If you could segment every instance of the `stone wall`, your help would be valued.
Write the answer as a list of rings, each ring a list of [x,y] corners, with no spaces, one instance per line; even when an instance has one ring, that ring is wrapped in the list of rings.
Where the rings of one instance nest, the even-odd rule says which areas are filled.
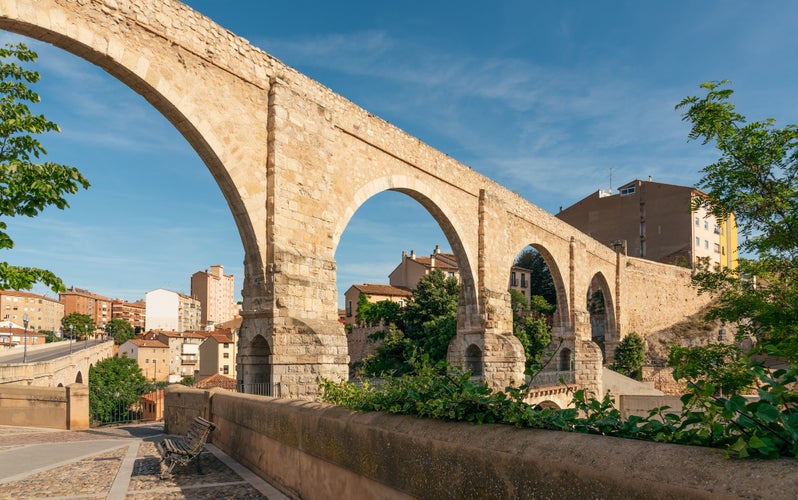
[[[798,490],[795,459],[763,461],[725,459],[719,450],[553,431],[518,429],[511,426],[453,423],[377,413],[356,413],[343,408],[318,403],[281,400],[222,391],[210,393],[182,387],[166,389],[166,423],[170,433],[184,433],[194,415],[207,415],[218,426],[211,436],[211,442],[293,498],[335,499],[408,498],[731,498],[735,497],[785,499]]]
[[[82,384],[72,384],[66,387],[46,388],[23,385],[6,384],[0,386],[0,425],[7,425],[77,430],[89,428],[89,412],[88,387]]]

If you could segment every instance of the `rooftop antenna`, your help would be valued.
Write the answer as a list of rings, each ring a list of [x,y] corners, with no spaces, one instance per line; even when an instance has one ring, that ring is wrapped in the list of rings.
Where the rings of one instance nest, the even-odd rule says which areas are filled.
[[[612,179],[613,167],[610,167],[609,170],[609,190],[611,194],[612,192]]]

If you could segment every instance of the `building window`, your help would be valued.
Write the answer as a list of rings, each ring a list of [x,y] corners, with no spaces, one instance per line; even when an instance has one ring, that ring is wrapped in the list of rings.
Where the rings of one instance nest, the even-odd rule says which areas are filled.
[[[720,253],[720,245],[717,243],[715,243],[714,246],[714,252],[716,253]]]
[[[709,244],[708,240],[704,240],[704,248],[707,249],[709,248]]]
[[[223,358],[228,359],[229,357],[229,353],[223,353]]]
[[[516,272],[511,272],[511,286],[517,286]]]
[[[228,373],[229,375],[229,365],[224,365],[223,368],[223,374],[227,375]]]
[[[352,316],[352,302],[351,300],[347,302],[346,313],[347,318]]]
[[[696,237],[696,246],[699,247],[700,247],[700,237]]]
[[[695,224],[698,228],[700,225],[700,221],[699,217],[695,217]]]
[[[526,274],[522,272],[521,277],[521,286],[522,288],[526,288],[527,286],[526,278]]]
[[[227,349],[228,347],[229,349],[229,343],[223,343],[223,348]]]
[[[629,195],[635,193],[636,189],[634,185],[624,187],[620,189],[620,195],[623,196]]]
[[[707,230],[709,229],[709,225],[708,221],[705,220],[704,223],[704,229]]]

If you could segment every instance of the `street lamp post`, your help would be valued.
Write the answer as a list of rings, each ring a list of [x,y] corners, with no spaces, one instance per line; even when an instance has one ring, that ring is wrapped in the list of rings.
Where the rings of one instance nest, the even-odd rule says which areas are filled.
[[[29,322],[29,317],[27,313],[26,312],[23,316],[24,332],[24,342],[23,359],[23,363],[27,363],[27,330]]]
[[[74,324],[70,324],[69,326],[70,334],[69,347],[70,345],[70,354],[72,354],[72,344],[74,336]]]

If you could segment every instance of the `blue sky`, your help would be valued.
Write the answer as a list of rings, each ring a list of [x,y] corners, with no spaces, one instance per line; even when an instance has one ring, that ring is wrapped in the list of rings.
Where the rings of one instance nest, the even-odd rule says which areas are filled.
[[[553,213],[600,189],[612,188],[637,177],[690,186],[716,155],[710,147],[686,141],[688,127],[673,108],[683,97],[699,93],[698,84],[708,80],[731,79],[739,110],[754,120],[772,116],[783,124],[797,121],[798,4],[788,1],[642,2],[638,1],[372,2],[286,2],[194,0],[186,3],[226,28],[377,115]],[[43,78],[37,89],[43,101],[35,110],[60,124],[63,133],[42,138],[51,160],[80,167],[93,186],[70,199],[71,209],[48,209],[38,218],[7,221],[17,247],[1,256],[13,264],[44,266],[58,272],[66,284],[133,301],[158,286],[188,293],[191,274],[217,263],[235,275],[238,294],[243,282],[243,250],[226,202],[200,159],[173,127],[137,94],[89,63],[46,44],[28,41],[41,56],[36,66]],[[401,194],[383,193],[369,200],[350,222],[336,255],[340,295],[353,283],[384,282],[405,249],[429,254],[436,244],[450,248],[434,220],[415,201]],[[3,42],[20,40],[16,34],[0,33]]]

